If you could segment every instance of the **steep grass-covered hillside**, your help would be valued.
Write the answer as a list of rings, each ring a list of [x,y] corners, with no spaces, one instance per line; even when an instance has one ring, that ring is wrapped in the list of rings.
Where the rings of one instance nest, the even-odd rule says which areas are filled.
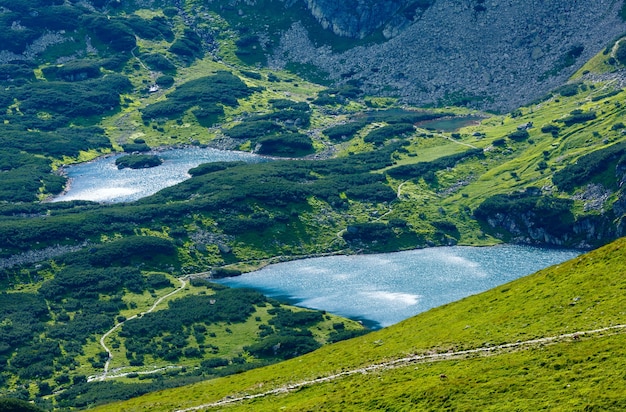
[[[352,340],[325,347],[308,355],[276,365],[227,378],[145,396],[125,403],[108,405],[101,410],[113,411],[164,410],[397,410],[523,410],[621,410],[626,404],[624,370],[624,346],[626,342],[625,279],[624,257],[626,240],[621,240],[570,261],[483,293],[434,309],[393,326]]]

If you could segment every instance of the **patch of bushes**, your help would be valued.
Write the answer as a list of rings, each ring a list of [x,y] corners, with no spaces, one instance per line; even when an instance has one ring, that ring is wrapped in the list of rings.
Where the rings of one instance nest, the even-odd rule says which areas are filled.
[[[224,170],[230,167],[245,165],[245,162],[241,161],[234,162],[214,162],[202,164],[196,167],[189,170],[189,174],[194,177],[201,176],[206,174]]]
[[[281,329],[287,328],[311,326],[313,324],[323,321],[323,316],[321,312],[317,311],[307,311],[309,310],[294,312],[294,311],[282,308],[274,308],[267,311],[274,316],[269,322],[269,324]]]
[[[95,268],[87,266],[78,266],[76,265],[62,269],[53,279],[44,282],[38,292],[47,299],[57,301],[67,296],[71,296],[76,299],[93,298],[97,299],[100,293],[113,294],[126,287],[133,291],[138,292],[142,291],[145,286],[145,282],[139,270],[135,268],[125,268],[120,267],[110,268]]]
[[[12,398],[4,397],[0,399],[0,410],[7,412],[45,412],[45,410],[41,408],[36,405],[24,400]]]
[[[508,135],[508,139],[509,137],[510,139],[518,142],[526,140],[529,138],[529,132],[526,130],[516,130]]]
[[[585,112],[578,109],[571,112],[570,115],[558,120],[558,121],[564,123],[567,127],[571,126],[575,124],[582,123],[595,119],[596,115],[595,111],[591,111]]]
[[[147,287],[155,289],[159,289],[166,288],[174,286],[168,277],[161,273],[150,273],[146,278]]]
[[[36,80],[34,73],[34,66],[26,62],[10,62],[12,63],[0,64],[0,83],[9,83],[14,86],[19,86],[21,82],[31,82]]]
[[[152,119],[165,118],[173,119],[180,116],[187,110],[195,106],[200,106],[194,113],[199,119],[223,114],[223,110],[219,104],[235,107],[239,104],[237,99],[246,97],[252,94],[255,90],[247,87],[239,78],[228,72],[220,71],[213,75],[199,78],[180,85],[173,91],[168,94],[166,100],[152,104],[142,109],[142,117],[146,122]]]
[[[236,53],[238,57],[243,58],[255,54],[256,50],[261,49],[258,36],[253,34],[244,34],[234,43],[237,47]]]
[[[565,97],[569,97],[574,96],[579,93],[580,89],[580,85],[577,83],[569,83],[571,84],[566,84],[556,89],[554,92],[560,95]]]
[[[119,94],[131,90],[132,86],[127,77],[116,74],[105,75],[102,79],[96,79],[73,83],[57,82],[38,82],[0,92],[0,102],[6,107],[7,96],[12,101],[16,98],[20,103],[20,110],[28,114],[31,111],[35,113],[43,111],[67,116],[67,122],[73,117],[101,115],[120,105]]]
[[[560,128],[558,125],[552,124],[548,124],[541,127],[541,132],[544,133],[549,133],[555,136],[560,132]]]
[[[229,360],[225,358],[212,358],[204,360],[200,364],[202,368],[209,369],[217,368],[227,366],[230,364]]]
[[[315,105],[320,106],[332,106],[341,104],[344,101],[337,96],[332,96],[326,93],[319,93],[318,97],[314,100],[311,102]]]
[[[171,61],[161,54],[153,53],[155,54],[150,54],[142,55],[141,57],[144,63],[153,70],[157,70],[165,72],[174,72],[176,69],[176,67]]]
[[[254,121],[249,121],[236,125],[229,129],[224,129],[223,133],[232,138],[239,139],[255,139],[262,136],[271,134],[283,130],[283,127],[269,120],[258,120]]]
[[[364,128],[368,123],[364,121],[357,121],[330,127],[322,132],[330,139],[335,141],[348,140],[352,139],[356,135],[358,131]]]
[[[162,75],[157,78],[155,82],[159,86],[167,88],[172,86],[173,85],[175,81],[174,77],[167,75]]]
[[[514,235],[524,235],[526,231],[535,230],[540,227],[548,234],[554,236],[561,236],[572,232],[572,225],[575,219],[571,210],[573,204],[572,200],[543,195],[536,190],[528,190],[521,192],[508,195],[495,195],[485,200],[473,213],[476,218],[484,222],[494,219],[505,229],[512,227],[521,232]],[[515,222],[515,226],[509,226],[506,221]]]
[[[297,111],[306,112],[310,111],[310,106],[305,102],[297,102],[292,100],[286,99],[271,99],[269,102],[275,110],[292,110]]]
[[[296,157],[306,155],[314,152],[313,144],[311,138],[307,135],[300,133],[283,133],[279,134],[262,137],[256,141],[260,146],[256,153],[267,155],[285,157]]]
[[[162,164],[162,159],[155,155],[127,155],[116,159],[115,164],[118,169],[122,169],[127,168],[134,169],[149,168],[158,166]]]
[[[241,74],[245,76],[246,77],[256,80],[262,80],[263,76],[260,73],[251,71],[241,70]]]
[[[623,90],[622,89],[618,89],[599,95],[591,97],[592,102],[600,101],[601,100],[612,97],[622,92]]]
[[[219,267],[212,270],[211,274],[213,278],[217,279],[240,276],[243,272],[240,270],[227,268]]]
[[[44,67],[42,71],[45,77],[49,80],[79,81],[101,77],[101,73],[100,69],[101,63],[99,60],[93,60],[87,59],[85,60],[76,60],[68,62],[60,66],[54,66]]]
[[[375,129],[370,132],[363,138],[366,143],[373,143],[376,145],[381,145],[386,141],[394,137],[402,137],[407,134],[415,131],[413,124],[407,123],[395,123],[397,124],[392,124]]]
[[[244,350],[257,357],[262,358],[270,358],[289,359],[312,351],[322,346],[315,340],[308,330],[308,333],[302,332],[298,333],[280,334],[274,334],[265,338],[260,342],[244,347]]]
[[[174,34],[171,29],[165,18],[158,16],[154,17],[150,20],[144,19],[136,15],[132,15],[126,19],[126,23],[135,33],[139,37],[150,40],[159,40],[163,39],[167,41],[172,41],[174,38]]]
[[[123,150],[128,153],[141,152],[146,152],[150,151],[150,147],[143,140],[139,141],[140,140],[136,140],[130,143],[126,143],[121,145]]]
[[[590,183],[596,178],[617,164],[626,164],[626,143],[619,143],[603,149],[597,150],[580,157],[575,163],[568,165],[554,174],[552,180],[559,190],[570,192],[576,188]],[[612,187],[616,184],[615,175],[613,177]]]
[[[359,241],[363,242],[382,241],[386,240],[394,235],[393,231],[388,224],[376,222],[374,223],[362,223],[349,225],[346,230],[341,236],[348,242]]]
[[[19,293],[4,293],[0,294],[0,316],[6,324],[11,325],[11,327],[4,327],[0,328],[0,366],[4,366],[13,351],[31,341],[34,336],[40,334],[43,330],[43,322],[49,319],[48,310],[45,300],[40,295],[32,293]]]
[[[116,52],[129,52],[136,47],[136,43],[135,34],[123,18],[108,18],[104,16],[91,14],[82,16],[82,21],[85,27],[89,30],[103,43],[107,45]]]
[[[328,339],[328,343],[335,343],[340,341],[354,338],[360,336],[364,335],[370,332],[369,330],[365,329],[354,329],[352,330],[339,330],[331,333]]]
[[[298,127],[307,127],[310,125],[310,121],[311,113],[307,111],[291,109],[286,109],[275,112],[262,115],[253,116],[247,120],[250,121],[261,121],[270,120],[276,122],[287,124]]]
[[[182,37],[175,40],[169,49],[170,52],[177,55],[182,58],[191,59],[197,58],[203,56],[202,41],[198,35],[192,29],[185,29]]]

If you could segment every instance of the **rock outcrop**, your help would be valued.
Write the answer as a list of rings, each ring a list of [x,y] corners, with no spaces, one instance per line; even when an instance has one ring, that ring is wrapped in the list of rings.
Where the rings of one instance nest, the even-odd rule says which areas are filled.
[[[305,0],[309,9],[315,18],[321,23],[324,28],[332,30],[337,35],[354,38],[362,38],[385,25],[388,25],[386,32],[392,34],[394,28],[401,27],[414,17],[417,10],[427,9],[433,1],[427,0],[418,1],[402,0],[349,0],[345,1],[327,0]]]

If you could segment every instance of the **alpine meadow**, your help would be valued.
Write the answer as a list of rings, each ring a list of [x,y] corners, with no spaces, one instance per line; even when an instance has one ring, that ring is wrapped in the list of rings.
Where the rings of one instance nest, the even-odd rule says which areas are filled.
[[[386,411],[490,410],[625,411],[626,405],[626,2],[616,0],[562,1],[461,0],[0,0],[0,411],[223,411]],[[295,305],[290,300],[265,296],[263,290],[227,287],[221,281],[277,263],[316,257],[374,254],[453,246],[490,247],[503,244],[574,250],[578,257],[382,328],[370,328],[367,320]],[[195,150],[240,156],[197,162],[175,181],[167,152]],[[70,173],[75,168],[109,160],[91,184],[111,197],[70,197],[84,175]],[[116,172],[143,176],[147,170],[163,170],[159,176],[105,188],[104,182]],[[115,197],[150,183],[158,188],[131,201]],[[406,299],[408,295],[388,293],[385,299]]]

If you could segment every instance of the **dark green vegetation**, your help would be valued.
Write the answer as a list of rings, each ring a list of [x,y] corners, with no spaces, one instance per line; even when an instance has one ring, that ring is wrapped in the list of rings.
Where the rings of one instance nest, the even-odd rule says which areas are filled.
[[[44,410],[26,401],[18,399],[10,398],[0,398],[0,410],[7,412],[40,412],[44,411]]]
[[[163,161],[158,156],[154,155],[128,155],[116,159],[115,163],[119,170],[120,169],[127,168],[136,169],[154,167],[161,165]]]
[[[353,138],[359,130],[363,129],[368,123],[364,121],[356,121],[331,127],[323,131],[324,134],[334,141],[349,140]]]
[[[146,377],[148,382],[119,384],[114,382],[88,383],[84,374],[86,370],[101,371],[108,356],[106,352],[96,350],[92,340],[126,319],[128,313],[139,313],[143,295],[156,297],[172,290],[173,284],[165,269],[176,262],[177,249],[170,240],[149,236],[132,236],[112,241],[78,252],[60,256],[52,262],[36,268],[13,273],[12,281],[37,285],[31,291],[0,293],[0,312],[3,322],[0,332],[0,358],[3,384],[15,387],[7,393],[14,397],[29,399],[19,388],[28,387],[28,382],[38,382],[40,396],[46,396],[55,391],[66,389],[56,398],[57,406],[80,407],[127,398],[155,390],[237,372],[298,355],[318,348],[325,340],[319,331],[328,328],[328,339],[334,341],[339,337],[335,330],[322,325],[332,319],[319,312],[292,310],[253,291],[231,289],[199,279],[192,282],[195,291],[169,301],[166,308],[129,320],[110,342],[120,360],[132,367],[159,364],[201,364],[201,369],[180,367],[172,374],[156,374]],[[245,342],[233,343],[237,338],[216,337],[216,333],[228,336],[233,328],[249,328]],[[283,339],[286,343],[282,351],[267,353],[262,347],[272,347]],[[356,327],[351,323],[348,332]]]
[[[307,103],[284,99],[275,99],[269,101],[273,111],[269,113],[250,116],[240,123],[229,129],[223,131],[226,135],[238,141],[244,141],[237,146],[248,145],[255,147],[255,151],[260,154],[283,157],[301,157],[314,152],[313,142],[310,137],[299,130],[310,127],[311,109]]]
[[[202,125],[212,126],[224,113],[221,105],[234,106],[238,105],[237,99],[246,97],[253,93],[255,89],[250,89],[237,77],[228,72],[222,71],[210,76],[202,77],[185,83],[179,86],[172,92],[167,95],[167,99],[147,106],[142,111],[142,118],[146,121],[152,121],[164,118],[171,119],[180,117],[186,111],[196,106],[193,113]]]
[[[78,366],[76,359],[83,354],[83,347],[95,333],[102,333],[114,325],[114,316],[128,306],[122,299],[122,291],[140,293],[150,287],[150,278],[145,276],[135,266],[130,266],[133,261],[158,262],[164,258],[173,256],[176,252],[171,242],[160,238],[141,236],[127,238],[105,244],[79,253],[60,256],[57,261],[38,268],[37,274],[25,270],[16,277],[15,282],[22,276],[38,285],[36,292],[1,293],[3,317],[6,322],[0,330],[1,363],[4,369],[22,379],[48,379],[62,371],[66,373],[73,370]],[[108,299],[99,299],[106,294]]]
[[[556,186],[561,190],[569,192],[586,184],[593,183],[603,184],[615,191],[622,182],[622,177],[619,172],[626,172],[626,143],[619,143],[603,149],[592,152],[579,158],[577,162],[566,167],[554,174],[553,179]],[[617,170],[617,176],[611,172]]]
[[[401,106],[393,99],[365,95],[356,81],[331,89],[311,84],[287,72],[274,72],[241,63],[261,60],[280,32],[302,17],[302,3],[281,3],[285,14],[269,13],[279,0],[258,1],[255,7],[266,6],[267,19],[251,21],[248,5],[231,8],[217,2],[206,3],[202,23],[190,18],[186,7],[172,7],[170,2],[154,1],[154,8],[137,10],[139,2],[72,2],[68,1],[2,1],[0,45],[19,56],[50,30],[59,38],[40,51],[0,63],[0,305],[0,394],[50,407],[81,408],[234,373],[297,356],[328,343],[363,334],[363,327],[327,314],[290,308],[250,291],[234,291],[198,278],[184,280],[182,275],[204,272],[217,278],[236,275],[279,257],[300,257],[320,254],[387,251],[448,244],[492,244],[502,240],[543,245],[598,247],[624,234],[624,92],[610,83],[577,80],[554,91],[542,101],[448,134],[429,129],[428,120],[470,114],[467,109],[449,108],[426,111]],[[63,190],[66,179],[55,171],[60,164],[89,160],[101,154],[124,150],[118,166],[140,168],[160,164],[158,157],[140,153],[170,143],[234,148],[285,159],[258,164],[223,162],[200,165],[190,171],[191,179],[134,203],[105,205],[84,201],[47,203],[40,200]],[[518,339],[516,333],[471,336],[475,310],[467,307],[428,324],[448,325],[451,318],[472,329],[447,340],[446,331],[423,328],[383,332],[382,344],[363,343],[362,353],[316,360],[309,373],[326,372],[323,362],[351,366],[382,359],[388,337],[395,333],[421,340],[410,347],[420,349]],[[110,357],[98,339],[119,323],[123,323],[103,340],[113,355],[107,381],[95,381]],[[604,69],[621,65],[621,42],[615,49],[617,61],[608,64],[609,55],[600,58]],[[564,54],[562,67],[572,63],[583,50],[574,48]],[[342,42],[318,29],[317,38],[341,48]],[[437,405],[440,399],[455,400],[455,392],[425,396]],[[255,35],[260,24],[277,31],[266,39]],[[508,319],[513,311],[494,308],[494,317]],[[541,336],[561,329],[544,327],[530,335]],[[430,6],[431,1],[413,3],[413,11]],[[384,408],[386,401],[364,405],[365,409]],[[223,384],[223,396],[239,390]],[[159,298],[173,294],[150,311]],[[119,367],[126,376],[110,376]],[[386,355],[410,351],[405,346]],[[471,97],[450,96],[462,103]],[[493,322],[486,314],[480,321]]]
[[[127,78],[114,74],[95,80],[87,80],[78,83],[51,81],[37,81],[33,83],[5,89],[0,92],[0,105],[5,113],[2,117],[4,121],[0,126],[0,140],[2,148],[0,152],[0,163],[6,177],[0,182],[0,199],[7,201],[33,201],[41,188],[47,193],[57,193],[63,188],[64,180],[58,176],[50,177],[51,165],[50,158],[59,158],[63,156],[78,156],[80,151],[110,148],[111,144],[100,128],[86,125],[67,127],[81,118],[87,118],[111,112],[114,108],[119,107],[119,94],[130,89],[131,85]]]
[[[152,408],[174,410],[209,404],[223,399],[258,394],[347,371],[355,373],[301,386],[294,390],[233,403],[227,407],[233,410],[313,410],[322,404],[325,410],[541,410],[621,410],[626,404],[624,372],[626,334],[621,328],[590,334],[576,333],[624,324],[626,320],[623,303],[626,281],[623,276],[625,240],[621,239],[605,247],[567,262],[480,294],[429,311],[395,325],[352,340],[325,347],[302,357],[228,378],[148,395],[125,403],[106,405],[106,411],[133,411]],[[571,335],[549,341],[531,343],[509,350],[497,350],[498,345],[564,335]],[[441,359],[404,364],[392,362],[407,356],[441,354]],[[481,354],[463,354],[453,357],[448,354],[485,347]],[[391,364],[364,373],[358,369],[386,362]]]

